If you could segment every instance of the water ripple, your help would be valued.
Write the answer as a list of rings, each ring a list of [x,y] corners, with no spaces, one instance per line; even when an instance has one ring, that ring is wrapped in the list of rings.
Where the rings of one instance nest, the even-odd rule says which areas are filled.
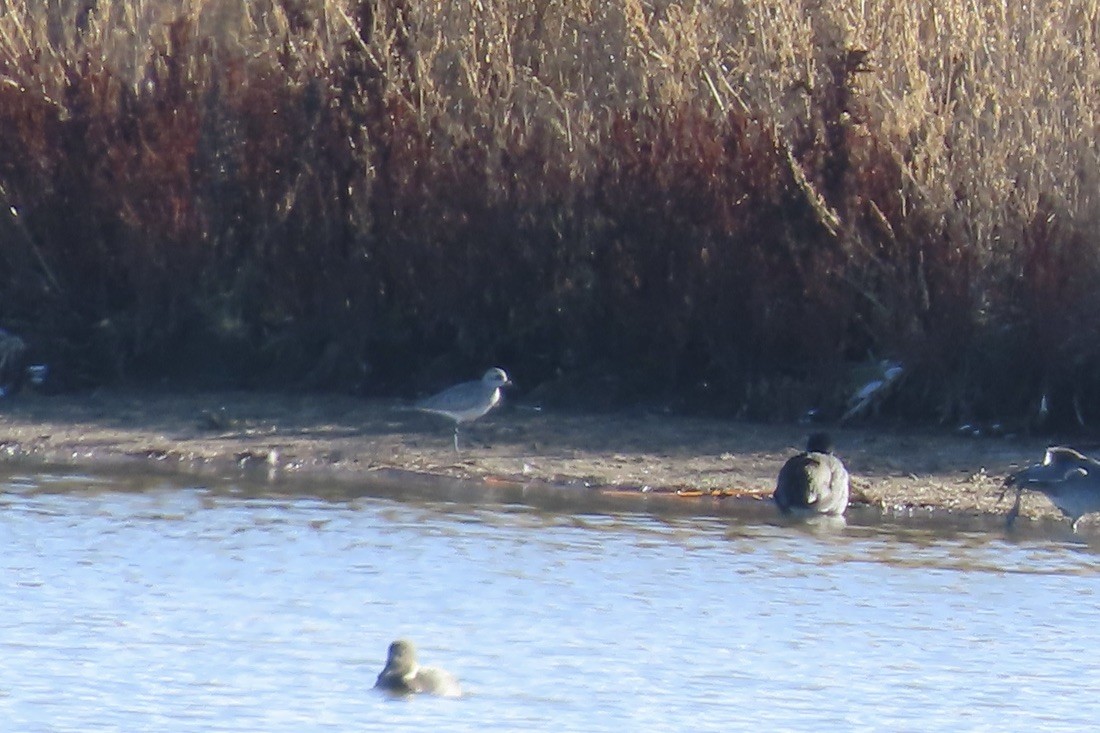
[[[1100,671],[1094,652],[1100,639],[1096,557],[1086,546],[1050,541],[1011,542],[983,532],[909,533],[885,526],[857,526],[821,533],[775,524],[740,524],[730,518],[657,517],[638,514],[554,514],[526,508],[361,497],[339,503],[297,496],[260,497],[148,479],[140,492],[99,477],[22,475],[6,482],[1,517],[4,614],[0,614],[0,714],[14,730],[323,731],[420,726],[450,730],[928,730],[1072,730],[1090,727],[1096,711],[1078,687]],[[388,700],[370,690],[389,642],[402,635],[416,640],[424,660],[455,672],[470,692],[463,700]]]

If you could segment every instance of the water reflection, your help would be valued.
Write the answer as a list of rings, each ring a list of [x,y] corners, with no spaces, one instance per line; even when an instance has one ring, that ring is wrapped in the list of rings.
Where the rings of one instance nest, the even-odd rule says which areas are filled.
[[[736,518],[585,511],[558,514],[524,507],[357,496],[335,502],[302,495],[267,496],[241,487],[185,486],[157,477],[110,478],[29,473],[6,480],[0,526],[4,541],[0,715],[19,731],[161,730],[306,731],[426,727],[448,730],[913,729],[1086,728],[1096,712],[1077,686],[1099,672],[1096,557],[1087,545],[1043,538],[1010,540],[991,532],[860,522],[829,532]],[[428,660],[455,673],[469,693],[465,699],[389,700],[371,691],[391,639],[411,637]]]

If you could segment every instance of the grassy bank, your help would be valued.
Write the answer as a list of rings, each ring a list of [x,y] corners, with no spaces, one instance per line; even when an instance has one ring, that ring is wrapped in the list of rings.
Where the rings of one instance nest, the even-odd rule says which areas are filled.
[[[298,386],[406,393],[500,362],[534,385],[564,374],[599,386],[580,397],[610,401],[675,396],[682,405],[753,417],[790,417],[811,404],[839,405],[852,365],[886,356],[904,362],[908,374],[889,407],[899,415],[952,419],[1026,415],[1046,392],[1056,420],[1100,415],[1099,154],[1097,150],[1100,7],[1094,0],[1043,0],[1022,10],[976,3],[721,2],[348,0],[60,0],[31,4],[0,1],[0,323],[25,334],[72,384],[155,377],[231,385]]]

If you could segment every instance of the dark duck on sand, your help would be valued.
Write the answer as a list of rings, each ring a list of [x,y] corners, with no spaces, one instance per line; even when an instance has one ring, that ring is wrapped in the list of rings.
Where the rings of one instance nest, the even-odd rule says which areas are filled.
[[[791,458],[784,464],[778,476],[773,498],[780,511],[786,515],[809,517],[823,515],[840,516],[846,511],[849,497],[849,475],[840,459],[834,455],[830,437],[824,433],[813,433],[808,440],[806,450]]]

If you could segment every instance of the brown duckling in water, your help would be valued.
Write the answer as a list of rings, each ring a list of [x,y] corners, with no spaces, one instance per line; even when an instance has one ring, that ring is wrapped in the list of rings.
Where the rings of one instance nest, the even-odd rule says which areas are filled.
[[[389,648],[386,664],[376,681],[375,688],[394,695],[431,694],[447,697],[457,697],[463,693],[458,683],[452,675],[440,669],[419,666],[416,657],[416,651],[412,642],[403,639],[392,642]]]

